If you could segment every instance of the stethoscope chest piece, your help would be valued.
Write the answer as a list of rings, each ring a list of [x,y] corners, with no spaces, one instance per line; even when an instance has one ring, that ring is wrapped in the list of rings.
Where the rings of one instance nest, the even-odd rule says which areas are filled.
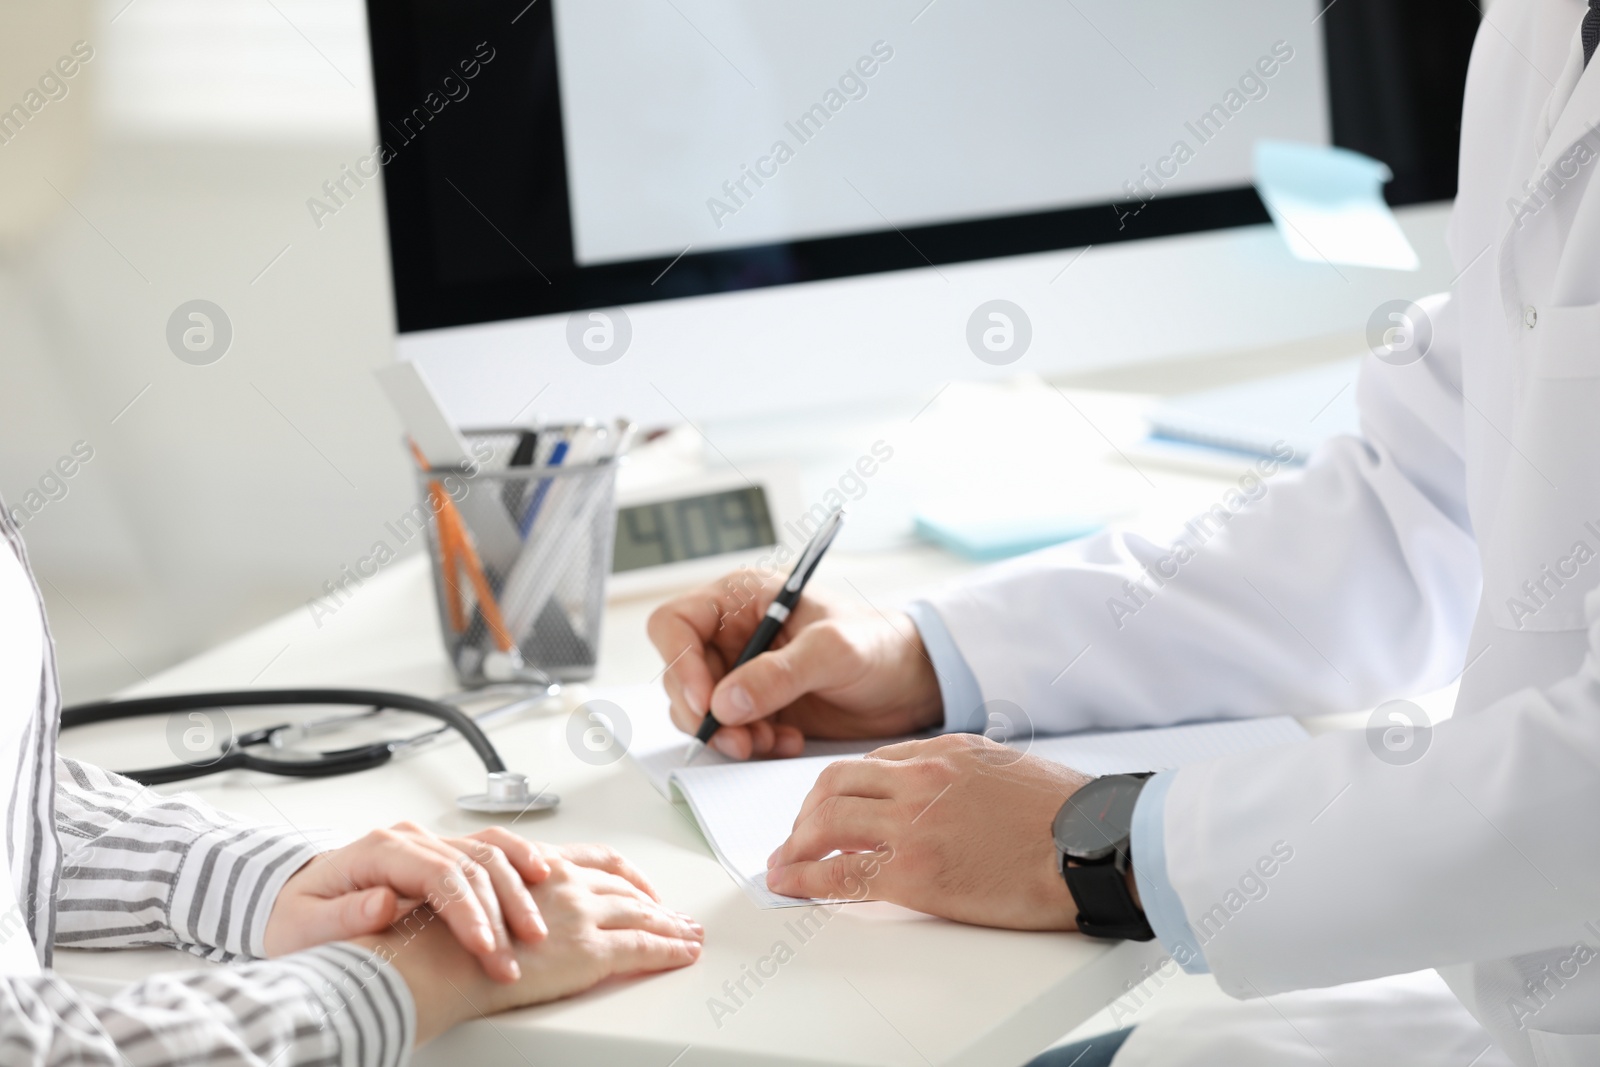
[[[457,799],[458,806],[465,810],[483,814],[523,813],[551,810],[560,805],[560,797],[550,792],[531,793],[526,776],[517,772],[489,772],[487,776],[487,792],[462,796]]]

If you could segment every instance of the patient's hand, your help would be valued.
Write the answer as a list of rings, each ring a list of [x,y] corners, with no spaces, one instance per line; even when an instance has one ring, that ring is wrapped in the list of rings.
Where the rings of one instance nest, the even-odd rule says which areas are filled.
[[[549,875],[530,891],[549,931],[539,944],[516,946],[521,976],[513,984],[491,981],[446,927],[425,909],[404,917],[385,934],[352,939],[388,959],[409,985],[417,1008],[417,1042],[424,1042],[459,1022],[575,994],[610,977],[679,968],[699,959],[704,930],[690,918],[668,909],[622,877],[559,857],[548,860]]]
[[[515,942],[534,943],[546,937],[546,925],[529,887],[547,878],[554,858],[604,871],[627,881],[637,891],[655,900],[654,890],[626,861],[606,847],[586,845],[550,846],[528,841],[499,826],[458,838],[441,838],[412,823],[400,823],[391,828],[373,831],[350,845],[318,855],[289,878],[273,904],[265,933],[266,954],[276,956],[319,944],[382,932],[400,917],[421,906],[438,915],[462,946],[481,961],[484,972],[500,982],[515,982],[521,976]]]
[[[754,571],[744,570],[668,602],[651,614],[648,635],[668,665],[663,677],[674,723],[688,734],[696,732],[709,705],[723,726],[710,742],[720,752],[734,758],[799,755],[805,737],[842,738],[894,737],[935,726],[943,719],[938,681],[913,622],[903,614],[888,618],[869,608],[852,608],[812,586],[807,589],[769,651],[729,674],[728,666],[735,662],[785,578],[781,575],[762,580]]]

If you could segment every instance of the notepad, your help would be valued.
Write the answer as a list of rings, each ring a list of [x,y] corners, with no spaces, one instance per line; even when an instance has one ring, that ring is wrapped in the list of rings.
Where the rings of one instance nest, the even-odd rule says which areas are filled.
[[[630,758],[663,796],[671,799],[676,796],[671,778],[673,771],[711,767],[745,765],[721,755],[713,749],[696,745],[670,722],[668,701],[659,684],[596,691],[595,698],[608,701],[621,708],[627,719],[627,725],[615,732],[627,731],[623,743]],[[802,757],[822,756],[837,757],[862,754],[889,743],[895,739],[863,741],[807,741]],[[686,765],[685,759],[692,754],[693,761]],[[763,765],[776,761],[757,761]]]
[[[738,763],[707,750],[686,767],[683,763],[691,741],[673,730],[666,718],[666,697],[640,689],[612,692],[609,697],[627,710],[633,732],[629,754],[665,796],[685,800],[721,865],[752,900],[761,908],[812,906],[820,901],[776,895],[765,886],[767,857],[787,838],[795,818],[823,768],[841,758],[854,758],[887,742],[810,742],[806,757]],[[1304,740],[1308,735],[1294,718],[1277,717],[1194,724],[1132,731],[1090,733],[1040,738],[1018,748],[1092,775],[1164,770],[1228,755]],[[822,744],[834,751],[817,752]]]
[[[1302,463],[1327,439],[1340,433],[1359,433],[1356,385],[1361,359],[1339,360],[1300,370],[1167,399],[1147,412],[1153,436],[1251,455],[1284,459],[1286,450],[1293,450],[1293,462]]]

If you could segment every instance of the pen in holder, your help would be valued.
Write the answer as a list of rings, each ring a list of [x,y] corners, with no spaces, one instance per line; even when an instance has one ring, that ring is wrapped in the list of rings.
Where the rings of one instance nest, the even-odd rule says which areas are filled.
[[[504,681],[565,682],[589,679],[595,671],[607,575],[610,571],[615,527],[614,491],[618,462],[632,428],[588,423],[525,429],[462,431],[479,462],[474,469],[430,467],[417,453],[420,488],[430,514],[429,539],[436,596],[447,650],[461,683],[469,687]]]

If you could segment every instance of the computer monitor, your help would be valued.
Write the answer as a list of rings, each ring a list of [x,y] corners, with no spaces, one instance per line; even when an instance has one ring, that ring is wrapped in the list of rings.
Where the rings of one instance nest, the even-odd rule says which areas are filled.
[[[765,1],[705,0],[372,0],[368,6],[378,110],[378,143],[357,170],[383,172],[401,356],[423,359],[462,418],[502,422],[537,387],[540,407],[571,414],[654,411],[714,417],[948,378],[965,367],[986,373],[962,343],[969,311],[991,297],[1016,298],[1033,320],[1033,370],[1119,357],[1103,339],[1122,336],[1127,359],[1164,353],[1208,330],[1192,308],[1216,307],[1217,271],[1196,270],[1176,237],[1263,224],[1268,218],[1251,185],[1252,146],[1260,137],[1349,146],[1383,159],[1395,173],[1390,202],[1405,204],[1453,197],[1462,80],[1477,16],[1471,5],[1422,0],[1024,0]],[[1306,300],[1304,279],[1289,280],[1254,230],[1225,283],[1267,301],[1282,283]],[[588,309],[617,308],[631,347],[613,364],[579,347]],[[1152,271],[1121,246],[1161,239],[1168,253]],[[1153,333],[1140,314],[1174,320]],[[1086,302],[1101,325],[1083,325]]]

